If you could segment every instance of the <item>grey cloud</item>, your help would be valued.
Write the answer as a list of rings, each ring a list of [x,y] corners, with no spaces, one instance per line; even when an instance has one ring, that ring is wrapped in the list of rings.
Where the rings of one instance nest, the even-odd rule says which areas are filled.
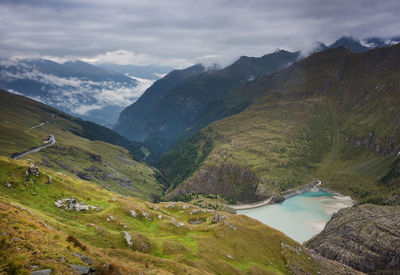
[[[283,0],[279,1],[265,0],[252,0],[248,1],[236,0],[188,0],[130,1],[126,0],[106,1],[89,0],[59,1],[8,1],[0,2],[0,37],[0,56],[6,57],[17,56],[51,56],[55,58],[83,58],[97,60],[109,53],[109,57],[119,50],[132,53],[129,63],[142,65],[154,63],[162,65],[185,66],[211,55],[221,62],[228,62],[241,55],[261,55],[279,48],[290,50],[300,50],[308,47],[318,40],[329,44],[342,35],[351,35],[361,38],[372,36],[388,37],[399,34],[400,24],[398,17],[400,10],[400,1],[342,0],[329,1],[321,0]]]

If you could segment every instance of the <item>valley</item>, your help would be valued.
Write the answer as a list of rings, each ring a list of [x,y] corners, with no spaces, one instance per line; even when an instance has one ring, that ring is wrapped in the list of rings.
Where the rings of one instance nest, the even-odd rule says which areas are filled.
[[[371,40],[367,44],[343,37],[329,46],[320,44],[309,56],[281,50],[258,57],[241,57],[225,68],[199,64],[172,71],[154,82],[138,100],[122,111],[113,129],[70,115],[45,104],[5,90],[0,91],[0,274],[131,274],[394,274],[400,269],[398,208],[400,204],[399,166],[400,136],[399,120],[400,66],[400,44]],[[104,64],[101,70],[77,63],[64,63],[61,67],[86,67],[94,77],[101,77],[110,68],[119,72],[110,74],[115,78],[139,70],[135,66]],[[45,62],[41,73],[50,74],[61,65]],[[150,77],[155,67],[149,66],[142,76]],[[158,74],[168,71],[170,67],[157,67]]]

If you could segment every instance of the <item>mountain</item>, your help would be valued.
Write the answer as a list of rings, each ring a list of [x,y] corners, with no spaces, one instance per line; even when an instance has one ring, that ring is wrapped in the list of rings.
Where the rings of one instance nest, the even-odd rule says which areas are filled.
[[[232,89],[238,85],[284,68],[294,62],[299,57],[299,53],[291,53],[283,50],[257,58],[244,56],[229,66],[221,70],[206,70],[200,64],[184,70],[172,72],[149,88],[138,101],[128,107],[122,112],[118,121],[114,128],[119,133],[132,140],[144,142],[151,151],[153,160],[157,160],[160,155],[167,150],[175,138],[186,129],[192,127],[197,118],[209,104],[224,97]],[[186,75],[175,82],[176,75]],[[172,78],[173,85],[169,84]]]
[[[107,128],[88,121],[73,117],[43,104],[24,97],[0,90],[0,155],[14,157],[33,148],[43,145],[43,140],[50,135],[54,135],[56,143],[37,152],[29,154],[22,158],[34,160],[38,165],[48,167],[56,171],[61,172],[73,177],[92,181],[108,189],[127,195],[137,196],[144,199],[153,200],[161,196],[163,191],[163,182],[159,172],[136,160],[143,155],[141,147]]]
[[[24,95],[52,106],[66,112],[80,117],[109,127],[115,123],[121,110],[136,100],[147,87],[151,85],[152,81],[139,81],[119,73],[115,72],[80,61],[68,62],[61,64],[48,60],[38,59],[28,60],[0,61],[0,88],[8,90],[18,94]]]
[[[155,81],[161,78],[173,70],[173,68],[164,66],[159,66],[151,65],[145,66],[125,65],[121,65],[109,63],[99,64],[99,67],[126,75],[128,75],[136,78],[140,78],[147,79]]]
[[[377,37],[366,38],[362,40],[359,40],[352,37],[346,36],[343,37],[339,39],[329,46],[329,48],[334,48],[343,46],[344,47],[353,52],[358,53],[368,51],[375,48],[391,46],[400,43],[400,37],[394,37],[386,39],[381,38]]]
[[[397,153],[400,149],[400,130],[398,123],[400,75],[398,63],[400,56],[400,45],[378,49],[359,54],[353,53],[343,47],[336,48],[317,53],[285,69],[233,89],[230,93],[246,97],[251,103],[244,111],[212,123],[163,156],[158,165],[171,184],[167,198],[193,193],[218,194],[242,202],[259,201],[313,181],[316,178],[321,179],[326,187],[350,195],[361,203],[369,203],[400,205],[399,164]]]

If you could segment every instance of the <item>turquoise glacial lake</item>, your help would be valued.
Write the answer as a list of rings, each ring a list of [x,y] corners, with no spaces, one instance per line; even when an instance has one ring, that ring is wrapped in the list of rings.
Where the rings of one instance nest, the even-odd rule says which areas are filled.
[[[244,214],[280,231],[284,233],[291,238],[301,243],[308,240],[323,230],[324,226],[330,219],[333,214],[340,209],[352,206],[353,202],[351,198],[346,196],[339,196],[335,194],[317,190],[312,191],[297,195],[287,199],[281,203],[268,205],[252,209],[238,210],[236,214]]]

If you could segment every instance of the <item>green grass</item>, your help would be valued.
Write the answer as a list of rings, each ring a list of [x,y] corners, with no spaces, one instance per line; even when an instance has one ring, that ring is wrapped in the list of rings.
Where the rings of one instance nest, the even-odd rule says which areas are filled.
[[[200,273],[245,273],[255,269],[274,274],[286,274],[290,271],[284,266],[287,260],[298,256],[281,248],[281,241],[293,245],[298,245],[281,233],[245,216],[225,214],[228,222],[237,227],[236,232],[222,223],[211,224],[213,213],[200,213],[206,222],[199,225],[189,225],[188,220],[196,216],[189,214],[196,206],[179,202],[168,202],[155,204],[130,197],[126,197],[103,189],[92,183],[83,181],[67,175],[59,175],[51,169],[39,166],[40,175],[36,177],[32,176],[26,181],[25,171],[29,165],[29,161],[21,160],[16,161],[0,156],[0,182],[10,182],[11,188],[0,184],[0,213],[3,217],[0,222],[1,228],[12,234],[28,234],[21,241],[24,245],[32,247],[17,254],[27,257],[14,259],[12,255],[16,255],[15,248],[7,245],[0,253],[4,263],[0,268],[12,264],[24,271],[29,265],[36,263],[42,268],[48,266],[56,270],[63,270],[71,263],[81,263],[80,259],[73,256],[70,251],[76,251],[93,259],[95,266],[112,263],[125,272],[153,270],[159,273],[167,272],[178,273],[186,271],[193,274]],[[78,212],[62,210],[54,206],[54,201],[67,197],[73,197],[80,201],[101,207],[101,211]],[[144,239],[151,247],[150,251],[143,252],[131,250],[126,244],[121,233],[123,230]],[[298,261],[312,273],[322,269],[303,251],[302,256]],[[41,251],[44,257],[32,255],[33,247]],[[32,214],[9,205],[13,203],[28,209]],[[132,208],[138,213],[138,218],[133,218],[129,213]],[[146,212],[151,216],[151,221],[145,219],[140,213]],[[0,244],[12,242],[10,235],[5,240],[1,239]],[[46,184],[48,175],[52,175],[54,179],[51,184]],[[58,261],[65,254],[66,264]],[[174,226],[182,221],[185,226],[179,227]],[[110,216],[114,216],[114,221],[105,221]],[[52,227],[50,231],[44,227],[44,223]],[[227,254],[233,255],[234,260],[227,258]],[[30,235],[29,227],[33,229],[34,235]],[[157,218],[159,214],[163,216],[161,220]],[[176,207],[165,207],[174,204]],[[74,243],[82,244],[75,247]],[[69,241],[72,237],[74,242]]]
[[[155,169],[137,161],[135,156],[124,148],[100,140],[112,139],[114,134],[110,134],[108,129],[104,129],[91,123],[89,131],[83,127],[83,121],[67,115],[40,103],[15,95],[0,91],[0,155],[10,156],[14,153],[26,151],[30,148],[40,146],[42,139],[51,134],[56,137],[56,144],[38,152],[27,155],[24,159],[31,159],[52,169],[70,175],[76,175],[90,180],[104,187],[119,193],[139,197],[146,200],[155,200],[163,194],[163,179],[159,177],[160,173]],[[44,126],[32,129],[30,128],[48,120]]]

